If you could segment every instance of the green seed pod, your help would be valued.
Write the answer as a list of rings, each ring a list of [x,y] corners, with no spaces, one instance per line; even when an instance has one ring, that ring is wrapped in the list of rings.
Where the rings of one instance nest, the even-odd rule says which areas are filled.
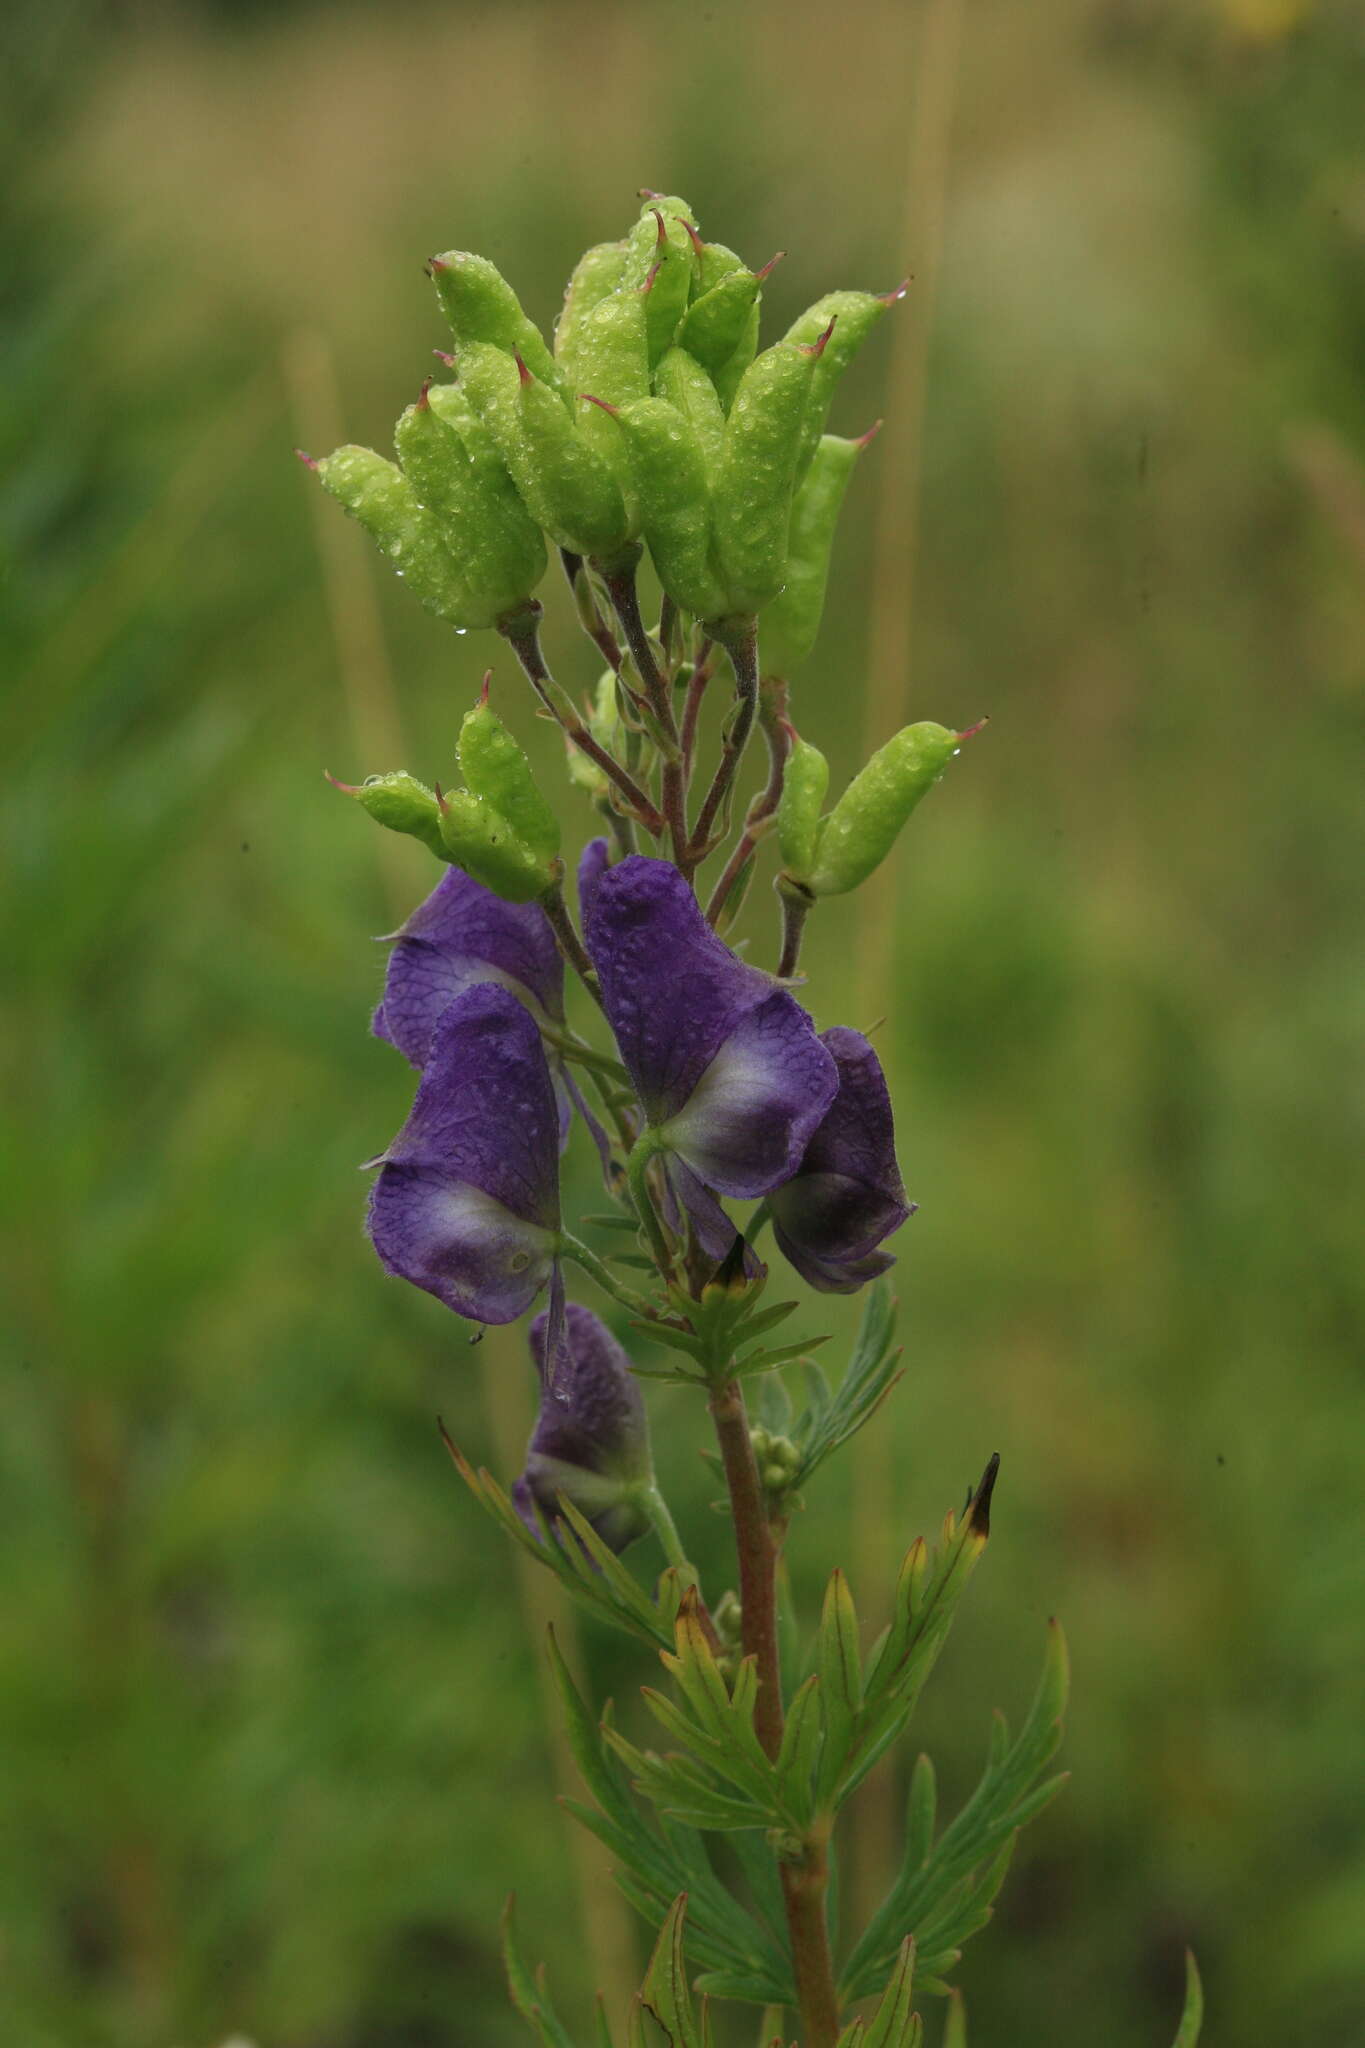
[[[650,362],[655,364],[673,340],[697,279],[698,261],[694,247],[690,208],[679,197],[652,196],[627,239],[627,255],[623,270],[623,286],[639,286],[644,293]]]
[[[821,438],[812,466],[794,494],[785,586],[764,612],[760,648],[763,672],[786,677],[813,650],[824,606],[834,538],[839,513],[858,458],[876,429],[856,441],[828,435]]]
[[[880,749],[852,781],[824,823],[813,868],[804,880],[814,896],[844,894],[865,880],[886,857],[911,812],[942,775],[962,736],[934,723],[925,722],[905,727]]]
[[[593,246],[581,257],[566,287],[564,304],[555,326],[554,345],[555,356],[562,361],[571,356],[579,324],[591,309],[620,286],[626,258],[626,242],[622,240]]]
[[[725,417],[714,385],[706,370],[684,348],[676,346],[665,352],[655,374],[655,395],[667,400],[683,417],[697,439],[709,481],[713,481],[718,473],[724,443]]]
[[[834,322],[834,330],[814,371],[807,407],[797,474],[799,484],[815,455],[837,383],[873,327],[907,290],[905,284],[893,292],[877,295],[856,291],[834,291],[821,298],[794,322],[784,339],[810,345]]]
[[[759,278],[744,268],[731,271],[711,289],[691,302],[677,330],[677,343],[689,351],[712,374],[727,365],[742,341],[761,288]]]
[[[334,782],[334,786],[353,797],[370,816],[388,829],[415,837],[444,860],[446,855],[439,827],[439,808],[434,792],[403,770],[387,774],[370,776],[362,785],[354,786]]]
[[[727,422],[723,453],[712,501],[718,563],[728,591],[728,610],[738,613],[757,613],[777,595],[785,578],[794,476],[811,377],[824,342],[796,346],[784,340],[760,355],[744,375]]]
[[[557,389],[567,405],[569,401],[565,379],[538,328],[525,313],[513,289],[488,259],[468,252],[452,251],[430,259],[428,267],[441,304],[460,348],[472,342],[489,343],[522,358],[537,378]]]
[[[715,573],[711,550],[710,504],[705,464],[699,443],[682,414],[663,398],[647,398],[621,408],[615,416],[632,464],[642,530],[663,589],[682,610],[706,620],[727,610],[727,589]]]
[[[821,816],[829,781],[829,764],[821,752],[807,742],[797,739],[787,758],[777,816],[779,847],[784,868],[796,881],[804,883],[815,863],[820,839]]]
[[[548,861],[559,853],[561,841],[559,820],[538,789],[526,754],[488,704],[486,690],[481,702],[464,715],[458,741],[459,762],[469,792],[490,804],[505,819],[523,845],[534,855]]]
[[[421,505],[408,479],[387,459],[368,449],[348,444],[317,462],[307,459],[327,491],[369,532],[383,553],[426,608],[461,630],[489,623],[476,595],[470,591],[459,567],[445,545],[439,521]]]
[[[629,288],[601,300],[582,320],[571,352],[563,359],[578,401],[588,394],[615,407],[649,395],[650,388],[645,296]],[[597,406],[579,404],[576,425],[585,444],[606,464],[629,499],[632,480],[618,431]]]
[[[747,314],[739,342],[734,352],[714,374],[714,383],[723,409],[728,415],[732,409],[736,395],[746,373],[756,359],[760,329],[760,304],[756,298]]]
[[[580,555],[609,557],[623,548],[631,533],[622,494],[609,469],[581,438],[573,422],[550,391],[496,347],[477,344],[460,351],[461,383],[477,413],[489,430],[528,510],[556,544]]]
[[[428,404],[437,417],[458,434],[472,467],[481,479],[500,483],[502,487],[520,507],[520,501],[494,438],[472,406],[462,386],[457,383],[433,383],[427,390]]]
[[[537,855],[516,835],[509,823],[491,803],[466,791],[455,791],[438,799],[440,834],[446,858],[504,900],[517,903],[528,902],[543,894],[555,878],[555,866]]]
[[[704,243],[698,261],[698,274],[694,297],[699,298],[710,292],[724,277],[747,268],[740,257],[732,250],[718,243]]]
[[[490,626],[525,603],[546,571],[547,559],[543,537],[501,465],[474,467],[461,434],[437,415],[426,394],[400,417],[394,439],[404,473],[423,506],[438,520],[444,540],[482,614],[469,623]]]

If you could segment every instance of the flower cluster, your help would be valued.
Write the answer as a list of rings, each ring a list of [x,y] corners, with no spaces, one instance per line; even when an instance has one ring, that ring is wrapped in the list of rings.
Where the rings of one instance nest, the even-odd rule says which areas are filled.
[[[565,1309],[560,1260],[580,1248],[563,1230],[558,1167],[575,1111],[600,1145],[611,1145],[573,1075],[574,1042],[565,1025],[563,960],[542,907],[504,902],[467,874],[451,869],[394,938],[373,1032],[396,1046],[420,1072],[415,1102],[405,1125],[377,1160],[368,1230],[384,1266],[475,1322],[501,1324],[519,1318],[548,1289],[549,1307],[532,1334],[547,1400],[526,1481],[545,1506],[545,1471],[593,1467],[593,1456],[616,1457],[604,1417],[620,1422],[625,1359],[584,1309]],[[586,948],[630,1089],[616,1105],[619,1127],[652,1180],[659,1233],[699,1288],[734,1247],[738,1230],[722,1201],[768,1198],[778,1247],[816,1289],[849,1292],[892,1263],[880,1246],[909,1214],[895,1158],[890,1098],[874,1050],[858,1033],[838,1027],[819,1037],[808,1014],[775,977],[743,962],[708,924],[691,888],[673,864],[634,854],[610,865],[604,840],[589,846],[579,875]],[[643,1532],[640,1518],[623,1513],[602,1526],[615,1545]]]

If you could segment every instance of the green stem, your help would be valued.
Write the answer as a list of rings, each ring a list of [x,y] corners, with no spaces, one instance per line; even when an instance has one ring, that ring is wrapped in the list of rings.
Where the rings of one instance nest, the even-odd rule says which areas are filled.
[[[815,899],[802,889],[779,882],[779,892],[782,898],[783,912],[783,936],[781,954],[776,972],[779,978],[788,979],[796,974],[805,924]]]
[[[771,1205],[768,1199],[764,1198],[749,1218],[744,1228],[744,1234],[750,1245],[754,1244],[758,1236],[771,1217]]]
[[[634,1146],[627,1162],[627,1179],[632,1199],[638,1216],[649,1237],[651,1248],[661,1275],[667,1280],[673,1269],[673,1256],[647,1182],[647,1168],[660,1149],[652,1134],[646,1131]]]
[[[657,1311],[645,1297],[619,1280],[589,1247],[568,1233],[562,1233],[559,1240],[560,1255],[574,1262],[590,1275],[605,1292],[639,1318],[658,1321]]]
[[[541,1024],[541,1034],[544,1041],[559,1051],[563,1057],[583,1065],[622,1083],[629,1081],[627,1071],[621,1063],[608,1055],[599,1052],[574,1035],[560,1031],[549,1025]]]
[[[687,856],[690,869],[702,862],[710,848],[712,831],[729,794],[758,712],[759,682],[756,622],[751,618],[739,622],[722,639],[733,665],[736,681],[736,706],[723,741],[720,761],[698,817]]]
[[[640,1506],[647,1515],[658,1536],[668,1563],[677,1569],[682,1580],[700,1587],[698,1575],[686,1556],[674,1519],[657,1483],[652,1482],[640,1489],[638,1497]]]
[[[561,953],[578,974],[588,992],[601,1009],[603,1003],[599,982],[590,958],[573,923],[563,895],[562,883],[556,882],[539,900],[553,931]]]

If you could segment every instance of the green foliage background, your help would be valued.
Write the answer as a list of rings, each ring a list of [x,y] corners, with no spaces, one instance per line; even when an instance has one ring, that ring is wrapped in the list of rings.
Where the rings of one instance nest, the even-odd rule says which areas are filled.
[[[455,2048],[520,2040],[497,1979],[496,1909],[515,1883],[525,1939],[580,2020],[596,1976],[618,1987],[643,1951],[561,1817],[522,1582],[439,1453],[435,1412],[505,1477],[530,1396],[515,1334],[473,1350],[435,1304],[385,1280],[360,1236],[361,1161],[405,1113],[407,1071],[365,1035],[383,932],[429,879],[416,850],[388,848],[320,779],[397,764],[437,774],[489,658],[525,737],[549,751],[501,652],[449,636],[371,569],[357,534],[322,528],[291,443],[383,439],[443,336],[421,262],[451,243],[490,252],[547,322],[576,251],[622,224],[642,181],[690,195],[707,230],[758,261],[786,246],[767,298],[776,324],[832,283],[889,286],[909,255],[930,346],[874,343],[839,404],[842,429],[892,421],[855,487],[823,649],[801,681],[795,716],[845,772],[857,764],[868,676],[890,718],[994,719],[911,829],[870,926],[826,911],[810,933],[810,998],[824,1024],[882,993],[914,1219],[898,1268],[909,1366],[873,1449],[817,1487],[791,1541],[799,1597],[849,1548],[862,1611],[876,1619],[901,1552],[1001,1450],[996,1536],[921,1720],[950,1796],[972,1782],[993,1704],[1023,1707],[1049,1612],[1066,1619],[1077,1662],[1068,1794],[1037,1827],[962,1980],[985,2048],[1137,2048],[1170,2038],[1186,1938],[1205,1965],[1212,2044],[1364,2039],[1360,1518],[1362,854],[1359,748],[1365,667],[1365,39],[1353,0],[1001,0],[741,5],[102,9],[78,1],[10,16],[5,75],[0,541],[4,551],[4,1368],[0,1386],[0,1997],[23,2048],[204,2048],[238,2030],[267,2048]],[[662,1470],[712,1584],[728,1572],[692,1404],[671,1389],[659,1401]],[[630,1645],[585,1629],[577,1651],[598,1691],[627,1698],[641,1673]],[[869,1805],[852,1891],[875,1879],[887,1791]],[[909,609],[909,666],[888,675],[869,652]],[[576,682],[590,678],[556,591],[553,643]],[[948,137],[935,269],[934,132]],[[748,925],[771,944],[762,889]]]

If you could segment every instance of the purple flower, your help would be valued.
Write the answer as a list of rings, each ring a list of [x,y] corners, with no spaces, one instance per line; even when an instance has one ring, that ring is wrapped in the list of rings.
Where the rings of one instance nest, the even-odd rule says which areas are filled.
[[[893,1256],[877,1248],[910,1215],[895,1156],[892,1110],[884,1075],[872,1045],[855,1030],[837,1026],[822,1035],[838,1071],[838,1093],[810,1140],[796,1173],[769,1197],[776,1242],[796,1270],[818,1291],[850,1293],[894,1264]]]
[[[556,1261],[560,1228],[557,1103],[538,1028],[524,1004],[504,988],[482,982],[449,1001],[435,1024],[411,1115],[377,1164],[382,1169],[372,1191],[367,1227],[385,1268],[435,1295],[457,1314],[481,1323],[508,1323],[527,1310],[549,1282],[552,1317],[562,1299]]]
[[[543,1534],[536,1508],[553,1525],[562,1494],[583,1514],[603,1541],[619,1553],[647,1531],[651,1523],[640,1505],[639,1494],[653,1482],[645,1406],[625,1352],[602,1322],[587,1309],[571,1303],[566,1310],[564,1337],[553,1385],[548,1374],[546,1353],[549,1317],[543,1314],[531,1325],[530,1343],[541,1384],[541,1404],[523,1472],[513,1487],[513,1502],[533,1535]]]
[[[538,1022],[563,1023],[563,964],[550,925],[537,903],[513,904],[505,902],[462,871],[452,867],[397,933],[388,966],[383,999],[373,1015],[373,1034],[395,1045],[417,1069],[424,1066],[437,1022],[454,997],[478,983],[497,983],[519,998]]]
[[[670,863],[633,855],[600,876],[585,921],[587,944],[600,980],[607,1017],[660,1149],[671,1153],[678,1196],[688,1204],[691,1183],[740,1199],[764,1195],[791,1176],[838,1087],[835,1065],[803,1010],[772,978],[741,962],[707,924],[688,884]]]
[[[451,1001],[469,987],[490,983],[502,986],[522,1001],[539,1025],[564,1029],[563,964],[550,924],[537,903],[508,904],[465,873],[452,867],[396,935],[382,999],[371,1020],[374,1035],[396,1046],[416,1068],[423,1068],[437,1022]],[[561,1055],[552,1049],[548,1057],[559,1103],[561,1149],[567,1143],[573,1108],[578,1109],[601,1156],[609,1151],[608,1141]]]

